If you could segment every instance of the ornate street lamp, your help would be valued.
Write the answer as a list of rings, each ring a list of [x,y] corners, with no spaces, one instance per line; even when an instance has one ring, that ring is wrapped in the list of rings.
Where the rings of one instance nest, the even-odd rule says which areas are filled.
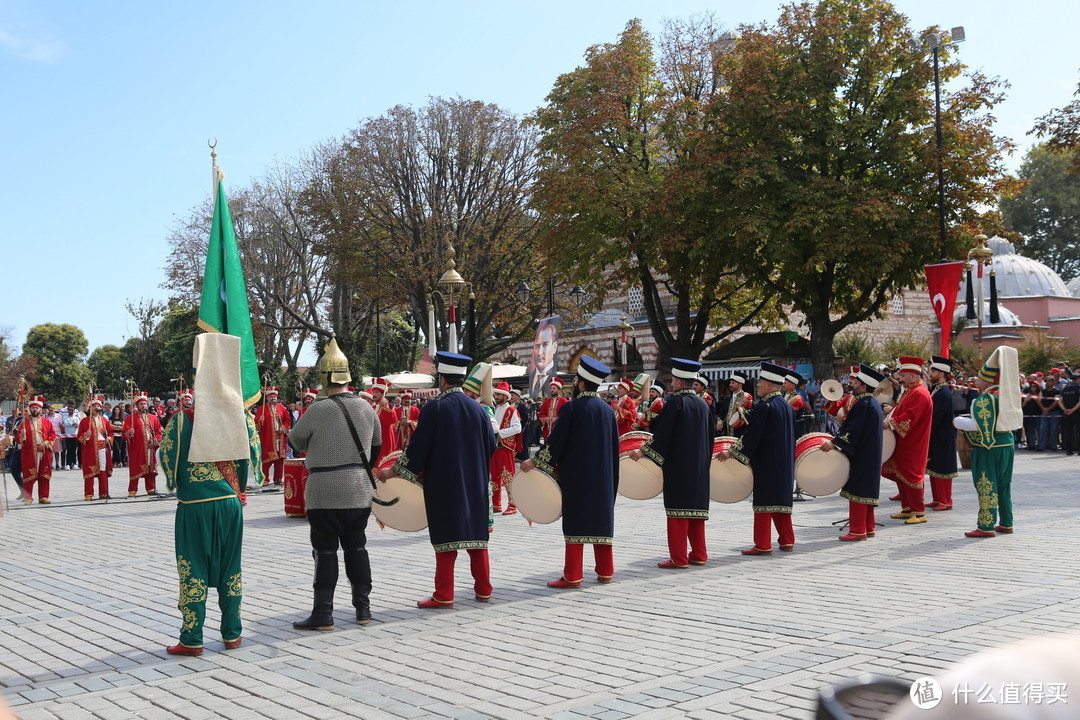
[[[429,298],[429,332],[432,336],[429,348],[433,358],[435,349],[435,331],[433,298],[436,294],[442,299],[448,314],[448,351],[453,352],[458,352],[457,333],[457,306],[465,289],[469,286],[456,269],[456,252],[452,245],[448,244],[446,269],[437,282],[437,289],[432,292]]]

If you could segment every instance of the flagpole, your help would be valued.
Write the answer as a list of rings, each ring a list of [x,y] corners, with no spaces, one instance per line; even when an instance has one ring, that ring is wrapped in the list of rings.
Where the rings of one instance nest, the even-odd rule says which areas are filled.
[[[212,197],[216,198],[218,183],[221,176],[220,169],[216,161],[217,155],[216,151],[217,139],[215,136],[212,141],[208,139],[208,145],[211,149],[212,171]]]

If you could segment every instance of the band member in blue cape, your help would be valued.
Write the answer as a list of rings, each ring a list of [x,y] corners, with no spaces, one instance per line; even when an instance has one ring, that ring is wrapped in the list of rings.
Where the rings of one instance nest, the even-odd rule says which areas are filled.
[[[710,467],[713,432],[711,409],[692,387],[702,363],[672,357],[672,392],[663,409],[651,424],[653,436],[641,449],[632,451],[629,456],[636,461],[645,455],[662,467],[664,505],[666,510],[669,560],[657,564],[662,568],[686,568],[689,564],[704,565],[707,559],[705,523],[709,516]],[[687,555],[687,543],[691,551]]]
[[[741,552],[746,555],[764,555],[772,552],[771,529],[775,524],[780,549],[786,551],[793,550],[795,539],[791,518],[794,483],[794,420],[792,406],[780,392],[789,370],[773,363],[763,362],[760,368],[757,389],[759,400],[750,414],[747,427],[741,438],[728,450],[717,454],[716,458],[725,462],[731,458],[753,469],[754,547]]]
[[[855,400],[833,440],[824,442],[819,448],[826,453],[837,449],[850,460],[850,469],[847,482],[839,494],[849,500],[849,533],[838,538],[842,541],[860,541],[874,536],[876,525],[873,508],[879,504],[882,445],[883,413],[879,402],[871,393],[884,379],[884,375],[862,363],[850,378],[850,384]]]
[[[947,358],[931,355],[930,372],[930,393],[933,407],[927,466],[927,474],[930,480],[933,501],[926,505],[937,511],[951,510],[953,506],[952,493],[953,480],[958,474],[958,459],[956,447],[956,432],[953,426],[953,396],[948,382],[952,369],[952,361]]]
[[[436,555],[435,590],[431,597],[417,603],[420,608],[444,608],[454,606],[454,567],[458,550],[469,551],[476,600],[487,603],[492,591],[488,561],[489,461],[495,449],[495,435],[489,418],[481,406],[463,393],[461,388],[471,358],[454,353],[438,352],[436,357],[441,393],[423,407],[410,442],[392,468],[380,470],[379,479],[400,476],[423,485],[429,533]]]
[[[548,583],[548,587],[561,588],[579,587],[583,578],[583,548],[586,543],[593,546],[598,582],[610,583],[614,575],[613,552],[614,510],[618,480],[619,437],[614,413],[597,392],[598,387],[611,372],[609,368],[591,357],[581,356],[574,385],[574,399],[561,409],[546,445],[535,460],[526,460],[520,465],[523,472],[537,467],[558,479],[562,492],[562,523],[565,545],[565,559],[562,577]]]

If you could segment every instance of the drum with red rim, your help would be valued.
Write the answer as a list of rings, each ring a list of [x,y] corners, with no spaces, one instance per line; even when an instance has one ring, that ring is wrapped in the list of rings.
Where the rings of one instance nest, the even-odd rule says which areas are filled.
[[[634,431],[622,435],[619,439],[620,460],[618,493],[630,499],[647,500],[655,497],[663,490],[663,479],[662,470],[653,460],[643,456],[639,462],[629,459],[629,452],[639,449],[652,437],[652,432]]]
[[[397,499],[392,505],[382,505],[372,502],[372,513],[382,524],[397,530],[407,532],[414,532],[427,528],[426,508],[422,485],[396,475],[385,481],[376,481],[375,497],[388,502]],[[402,452],[396,451],[385,456],[376,466],[376,475],[380,470],[392,467]]]
[[[285,459],[284,464],[284,509],[287,517],[306,517],[305,491],[308,474],[303,459]]]
[[[882,463],[883,463],[890,459],[895,451],[896,445],[896,437],[893,430],[887,428],[883,430],[882,443]]]
[[[511,500],[525,518],[534,523],[543,524],[553,523],[562,516],[562,493],[557,481],[550,475],[538,467],[526,472],[520,471],[510,480],[509,489]]]
[[[733,459],[722,461],[713,459],[710,464],[710,498],[714,501],[724,503],[735,503],[746,499],[753,492],[753,475],[751,467]],[[737,442],[737,438],[730,436],[721,436],[714,440],[712,455],[728,450]]]
[[[839,491],[847,481],[850,469],[850,460],[839,450],[824,452],[819,447],[826,441],[831,441],[834,437],[827,433],[810,433],[799,438],[796,444],[795,455],[795,482],[804,492],[817,496],[828,495]]]

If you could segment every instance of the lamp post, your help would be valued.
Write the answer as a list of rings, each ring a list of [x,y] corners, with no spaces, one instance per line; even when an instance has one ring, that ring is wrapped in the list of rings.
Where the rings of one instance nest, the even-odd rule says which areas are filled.
[[[621,347],[620,345],[622,371],[620,376],[625,378],[628,361],[627,343],[628,345],[628,332],[634,328],[626,322],[627,318],[625,315],[620,317],[620,323],[618,327],[621,333]]]
[[[437,345],[435,339],[434,296],[438,295],[447,308],[448,320],[448,352],[458,352],[457,331],[457,305],[466,286],[468,285],[456,269],[456,252],[452,245],[448,244],[446,269],[437,282],[437,289],[432,291],[429,297],[429,333],[431,337],[429,349],[433,358]]]
[[[555,280],[550,278],[547,282],[547,317],[555,315]],[[569,292],[570,297],[576,307],[581,307],[587,298],[588,294],[579,285],[575,285]],[[525,281],[521,281],[517,287],[515,292],[521,304],[526,305],[531,295],[531,289]]]
[[[943,140],[940,108],[941,102],[939,60],[939,51],[944,47],[962,42],[967,38],[963,26],[958,26],[951,29],[947,39],[938,33],[930,33],[922,37],[921,44],[911,40],[911,50],[924,52],[928,50],[932,52],[934,69],[935,99],[935,127],[936,137],[939,241],[941,245],[941,260],[947,260],[945,212],[945,201],[943,171]]]
[[[977,342],[979,362],[983,362],[983,324],[984,302],[984,268],[991,268],[988,274],[993,275],[992,265],[993,251],[987,245],[987,236],[978,234],[975,238],[977,244],[968,251],[966,268],[968,271],[977,270],[972,280],[975,284],[974,300],[977,306]],[[997,300],[992,296],[991,301],[993,302]]]

